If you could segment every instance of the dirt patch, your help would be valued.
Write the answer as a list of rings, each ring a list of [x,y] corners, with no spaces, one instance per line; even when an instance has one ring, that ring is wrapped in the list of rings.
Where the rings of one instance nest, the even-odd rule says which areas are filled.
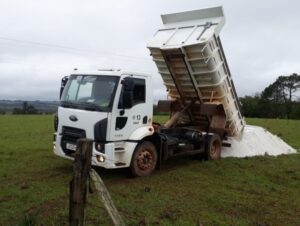
[[[10,195],[6,196],[0,198],[0,203],[3,203],[14,199],[14,197]]]
[[[37,221],[36,225],[41,226],[46,226],[44,219],[51,219],[51,216],[58,216],[59,219],[60,217],[57,213],[58,211],[65,208],[66,200],[67,202],[68,198],[66,195],[55,198],[56,199],[51,199],[39,205],[31,207],[25,210],[23,214],[19,216],[16,216],[15,219],[8,224],[2,224],[5,225],[18,225],[25,222],[33,218],[36,223]],[[67,220],[68,220],[65,216],[61,216],[61,220],[58,222],[61,222],[60,225],[67,225]]]

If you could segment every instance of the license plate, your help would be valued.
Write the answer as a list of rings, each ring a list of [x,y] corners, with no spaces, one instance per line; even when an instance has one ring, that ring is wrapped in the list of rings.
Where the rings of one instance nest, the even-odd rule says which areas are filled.
[[[74,151],[76,151],[76,147],[78,147],[74,144],[68,143],[66,145],[66,149]]]

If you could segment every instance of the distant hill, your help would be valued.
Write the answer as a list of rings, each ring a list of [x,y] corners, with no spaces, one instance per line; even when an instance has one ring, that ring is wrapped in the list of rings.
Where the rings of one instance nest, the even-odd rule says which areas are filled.
[[[0,112],[12,112],[14,108],[22,108],[23,104],[25,101],[29,104],[35,107],[39,112],[46,113],[53,113],[57,111],[57,108],[59,104],[59,101],[42,101],[38,100],[34,101],[18,100],[0,100]]]

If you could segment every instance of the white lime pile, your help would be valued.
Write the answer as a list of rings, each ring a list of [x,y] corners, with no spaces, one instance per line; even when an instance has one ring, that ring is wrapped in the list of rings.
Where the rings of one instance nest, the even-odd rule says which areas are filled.
[[[230,143],[232,147],[223,147],[221,157],[244,157],[249,156],[268,155],[275,156],[283,154],[288,154],[297,153],[297,151],[277,136],[272,134],[265,129],[261,127],[256,126],[246,125],[242,134],[240,137],[229,137],[226,142]]]

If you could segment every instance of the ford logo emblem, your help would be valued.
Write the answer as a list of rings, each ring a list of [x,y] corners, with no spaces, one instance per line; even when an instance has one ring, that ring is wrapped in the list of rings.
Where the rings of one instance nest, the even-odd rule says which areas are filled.
[[[71,115],[70,117],[69,115],[69,119],[74,122],[77,121],[78,121],[78,119],[75,115]]]

